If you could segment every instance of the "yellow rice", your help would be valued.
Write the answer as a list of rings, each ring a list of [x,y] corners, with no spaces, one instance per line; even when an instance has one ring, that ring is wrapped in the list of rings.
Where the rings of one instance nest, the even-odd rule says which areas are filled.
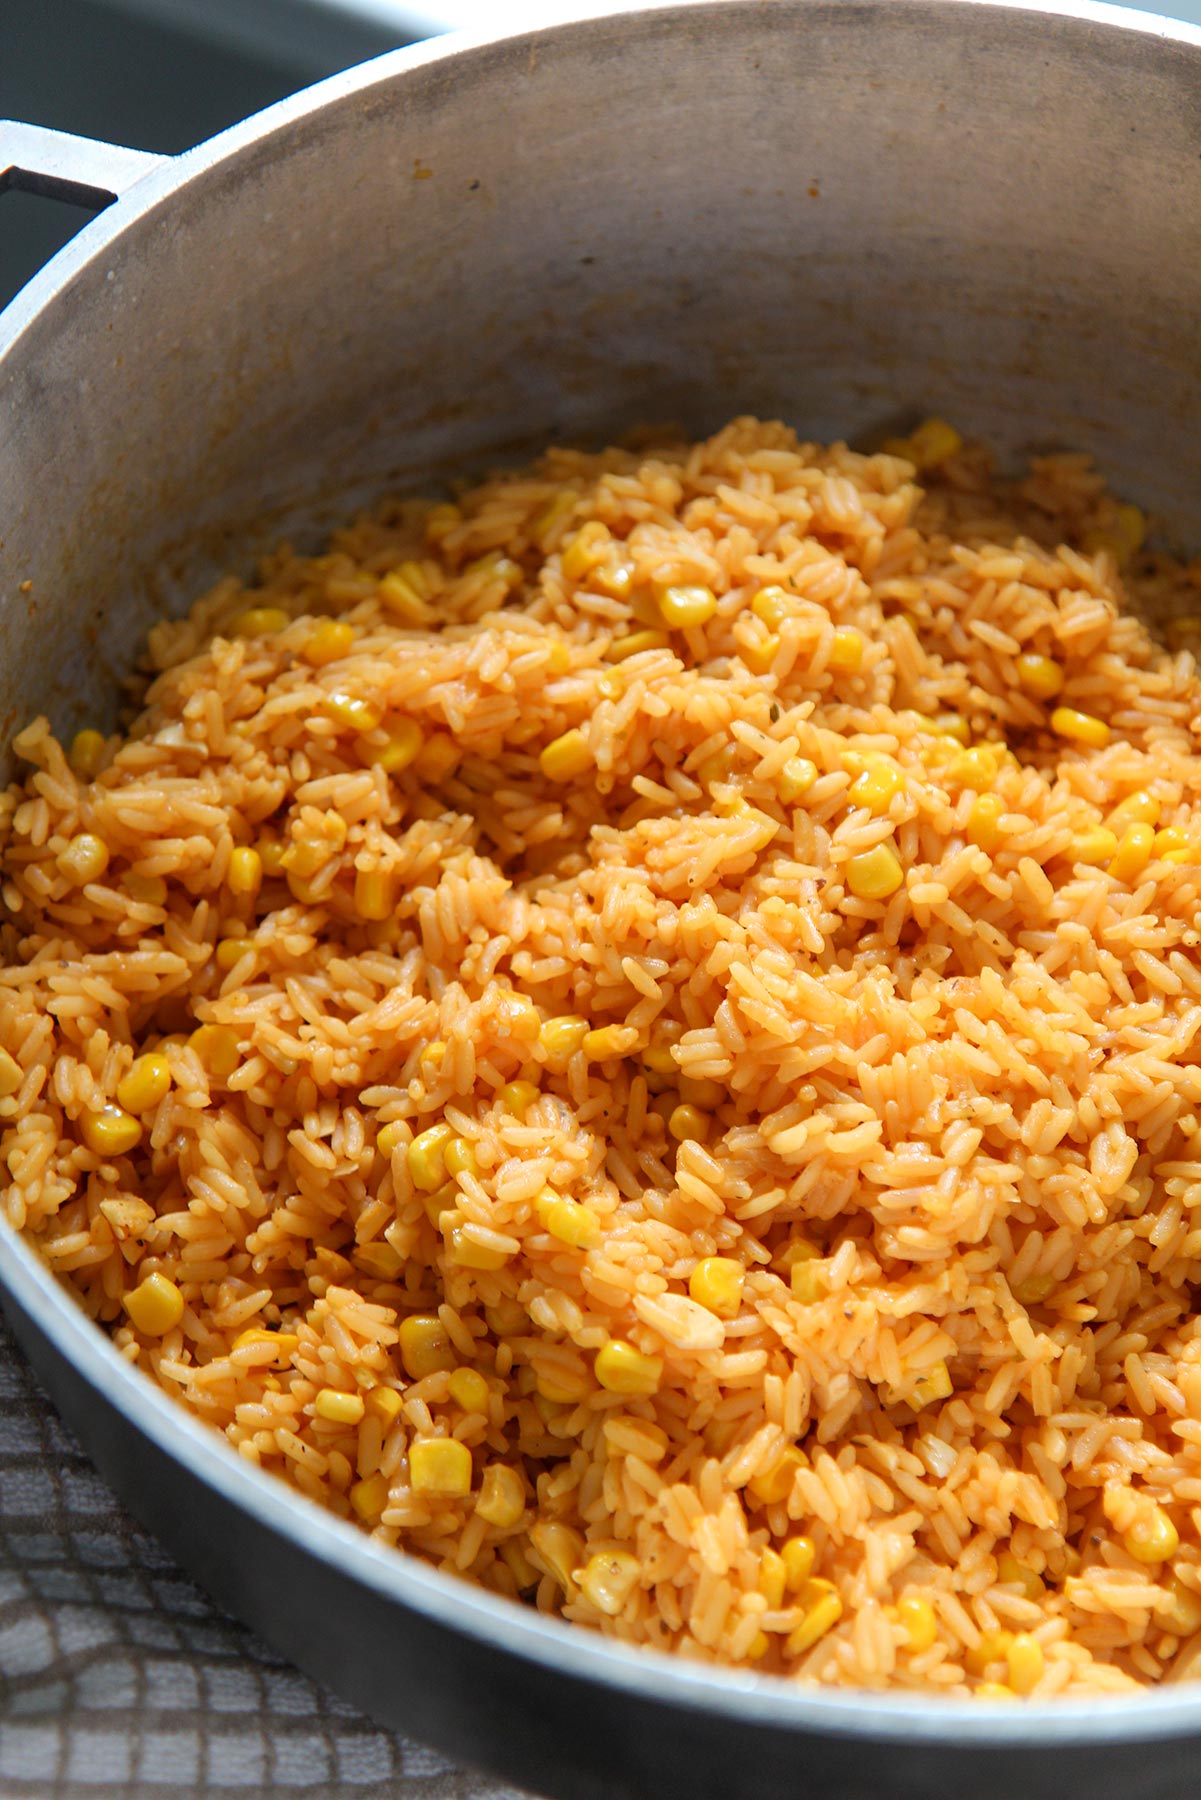
[[[396,501],[354,521],[316,558],[279,548],[249,585],[232,576],[149,640],[152,681],[125,735],[61,746],[41,718],[15,740],[25,775],[0,801],[0,1149],[4,1209],[126,1355],[254,1462],[391,1545],[622,1640],[825,1683],[1043,1697],[1181,1678],[1201,1652],[1201,1055],[1201,685],[1190,649],[1163,650],[1138,610],[1198,611],[1188,573],[1139,548],[1141,525],[1080,457],[1049,458],[1005,484],[975,446],[869,454],[802,443],[785,426],[740,419],[706,442],[547,455],[441,506]],[[137,1111],[112,1111],[135,1056],[156,1051],[167,1090]],[[664,625],[665,591],[708,589],[712,616],[686,628]],[[1062,670],[1062,693],[1031,694],[1023,654]],[[1051,729],[1057,707],[1088,716],[1093,744]],[[445,1142],[410,1139],[443,1120],[462,1143],[445,1165]],[[632,1394],[597,1377],[619,1364],[640,1372]]]

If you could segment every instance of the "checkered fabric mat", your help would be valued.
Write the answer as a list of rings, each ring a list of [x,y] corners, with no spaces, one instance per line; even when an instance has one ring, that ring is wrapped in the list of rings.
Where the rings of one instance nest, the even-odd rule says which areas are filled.
[[[218,1609],[120,1507],[58,1418],[0,1320],[0,1800],[186,1800],[203,1795],[319,1800],[522,1800],[515,1790],[458,1769],[435,1753],[382,1729],[311,1681]]]

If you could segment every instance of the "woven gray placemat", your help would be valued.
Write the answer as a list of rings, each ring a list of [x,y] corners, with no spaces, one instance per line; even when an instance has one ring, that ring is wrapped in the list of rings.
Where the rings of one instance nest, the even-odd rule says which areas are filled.
[[[453,1767],[440,1755],[382,1728],[308,1679],[222,1611],[182,1573],[162,1546],[125,1513],[61,1422],[0,1320],[0,1797],[4,1800],[183,1800],[200,1795],[328,1800],[522,1800],[516,1790]]]

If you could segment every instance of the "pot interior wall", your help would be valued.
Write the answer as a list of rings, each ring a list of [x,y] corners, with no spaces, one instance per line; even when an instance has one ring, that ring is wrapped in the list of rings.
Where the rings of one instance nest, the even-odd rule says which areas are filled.
[[[599,439],[642,421],[674,419],[699,432],[742,410],[783,417],[814,437],[861,435],[931,408],[992,439],[1006,456],[1064,444],[1093,451],[1121,489],[1157,511],[1168,538],[1190,540],[1201,467],[1195,290],[1201,239],[1197,48],[1131,26],[996,6],[809,0],[717,4],[633,14],[408,65],[392,57],[280,111],[273,131],[249,127],[192,154],[189,181],[149,205],[135,195],[93,229],[94,253],[18,332],[0,366],[0,734],[41,708],[62,727],[115,717],[117,684],[153,616],[300,519],[310,535],[353,501],[392,483],[410,486],[554,439]],[[108,224],[125,212],[131,224],[109,243]]]

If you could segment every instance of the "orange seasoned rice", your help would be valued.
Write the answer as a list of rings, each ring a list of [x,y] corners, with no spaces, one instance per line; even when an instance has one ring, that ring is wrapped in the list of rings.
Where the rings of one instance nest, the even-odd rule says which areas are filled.
[[[15,740],[25,777],[0,798],[0,1150],[4,1209],[126,1356],[257,1464],[392,1546],[622,1640],[822,1683],[1045,1697],[1183,1678],[1201,1654],[1201,875],[1201,686],[1190,644],[1201,608],[1189,572],[1144,549],[1142,515],[1115,502],[1084,457],[1048,457],[1011,482],[939,421],[874,456],[800,442],[785,426],[740,419],[706,442],[547,455],[441,505],[396,500],[355,521],[315,558],[280,547],[249,584],[231,576],[148,642],[153,678],[125,735],[60,744],[41,718]],[[1165,650],[1139,616],[1174,613]]]

